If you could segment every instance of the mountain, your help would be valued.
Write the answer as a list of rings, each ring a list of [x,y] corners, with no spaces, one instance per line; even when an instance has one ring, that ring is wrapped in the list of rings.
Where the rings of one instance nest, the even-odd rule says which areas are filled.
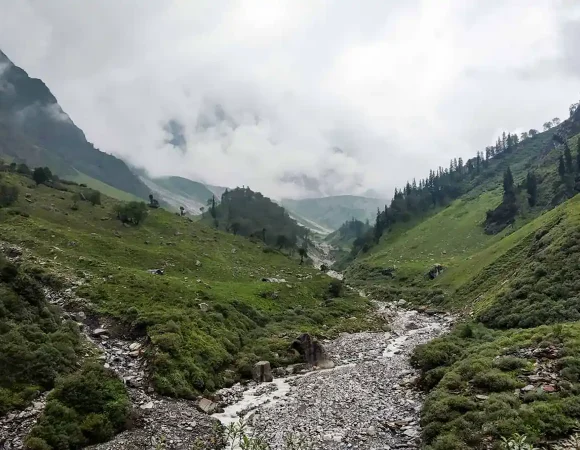
[[[416,348],[410,361],[420,370],[419,385],[429,393],[422,411],[422,448],[432,450],[479,448],[501,448],[501,440],[520,432],[535,447],[550,441],[560,443],[575,432],[576,421],[580,418],[580,391],[575,390],[580,384],[580,284],[580,116],[580,110],[571,108],[571,118],[541,133],[526,133],[521,140],[506,135],[486,157],[479,155],[463,164],[450,163],[450,169],[440,169],[416,186],[408,186],[399,191],[388,209],[378,234],[374,228],[346,271],[345,280],[381,300],[391,301],[432,314],[453,310],[459,322],[448,334]],[[506,220],[495,221],[498,211],[510,213]],[[494,227],[490,231],[489,218],[494,218]]]
[[[197,215],[201,214],[200,208],[207,207],[208,200],[214,196],[219,199],[227,188],[208,185],[185,178],[174,176],[156,178],[152,178],[146,175],[145,172],[138,172],[140,179],[158,199],[177,211],[182,205],[188,213],[193,215]]]
[[[387,201],[384,199],[347,195],[325,197],[295,200],[291,199],[283,199],[281,203],[289,212],[333,230],[337,229],[344,223],[352,218],[363,221],[374,219],[378,208],[383,209]]]
[[[26,162],[30,167],[47,166],[56,174],[62,178],[76,180],[90,184],[95,180],[115,188],[110,191],[119,190],[141,198],[147,198],[149,190],[129,169],[123,161],[109,154],[100,151],[87,141],[83,132],[62,109],[48,88],[41,80],[29,77],[25,71],[13,64],[4,53],[0,50],[0,154],[13,160]]]

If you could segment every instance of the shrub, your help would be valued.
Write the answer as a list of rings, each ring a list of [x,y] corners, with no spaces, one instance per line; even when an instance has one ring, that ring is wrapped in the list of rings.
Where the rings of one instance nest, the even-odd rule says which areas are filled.
[[[85,196],[86,200],[90,202],[93,206],[97,205],[101,205],[101,195],[100,191],[96,190],[91,190],[87,192],[86,191]]]
[[[5,207],[10,206],[16,202],[18,198],[19,192],[18,188],[16,186],[12,186],[0,184],[0,207]]]
[[[46,183],[46,182],[50,181],[53,177],[52,173],[48,167],[38,167],[33,170],[32,177],[34,181],[35,181],[37,185]]]
[[[507,390],[514,389],[517,387],[517,383],[515,379],[509,375],[496,369],[492,369],[488,371],[478,373],[473,379],[474,386],[494,392],[499,392]]]
[[[125,203],[116,205],[115,210],[117,217],[121,222],[135,225],[139,225],[143,221],[147,215],[147,205],[143,202],[132,201],[132,202]]]
[[[329,283],[328,292],[331,296],[335,298],[340,297],[343,289],[343,284],[342,280],[334,279]]]
[[[62,450],[76,449],[82,446],[105,441],[111,438],[113,434],[125,428],[130,413],[130,403],[123,384],[112,371],[106,369],[95,363],[88,363],[77,372],[59,380],[54,390],[49,396],[45,410],[38,423],[32,430],[27,445],[32,441],[38,446],[44,442],[51,448]]]

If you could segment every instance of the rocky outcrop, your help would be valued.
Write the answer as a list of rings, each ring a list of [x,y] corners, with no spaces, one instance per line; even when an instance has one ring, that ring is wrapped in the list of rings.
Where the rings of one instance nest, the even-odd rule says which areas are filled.
[[[297,351],[303,358],[307,364],[324,369],[330,368],[334,367],[334,363],[329,359],[325,350],[321,344],[307,333],[304,333],[293,342],[291,348]]]
[[[273,377],[270,364],[268,361],[260,361],[254,365],[253,370],[253,379],[257,382],[273,382]]]

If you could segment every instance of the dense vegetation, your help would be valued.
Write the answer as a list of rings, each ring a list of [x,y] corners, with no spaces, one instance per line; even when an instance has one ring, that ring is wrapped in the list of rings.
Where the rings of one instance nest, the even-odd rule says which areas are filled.
[[[308,230],[298,225],[296,221],[289,216],[285,209],[260,193],[247,188],[238,188],[231,190],[226,190],[221,197],[221,201],[217,201],[214,196],[208,202],[208,209],[204,216],[203,220],[217,228],[237,235],[254,237],[261,240],[271,246],[281,249],[291,249],[296,247],[308,237]]]
[[[130,413],[130,403],[122,381],[111,371],[104,368],[99,363],[87,363],[82,369],[75,373],[59,379],[55,388],[49,395],[45,409],[38,423],[32,430],[26,441],[26,445],[29,450],[74,450],[90,444],[104,442],[112,438],[114,434],[124,429],[127,425]]]
[[[56,308],[46,302],[39,280],[47,281],[43,272],[36,270],[30,273],[8,262],[0,255],[0,416],[12,409],[21,408],[34,399],[41,392],[52,388],[58,374],[69,372],[74,369],[78,356],[80,340],[76,324],[61,319]]]
[[[242,376],[249,376],[253,362],[268,359],[274,367],[296,361],[299,357],[290,347],[292,340],[303,331],[331,336],[341,331],[373,328],[375,324],[367,322],[368,301],[330,286],[331,279],[319,271],[303,266],[261,242],[223,232],[159,208],[147,208],[146,220],[127,224],[117,219],[120,203],[102,195],[100,205],[87,201],[71,202],[71,197],[88,189],[74,184],[58,185],[58,189],[51,183],[38,185],[28,176],[10,171],[3,173],[2,183],[19,189],[20,195],[12,206],[0,209],[0,234],[10,242],[23,245],[44,262],[47,273],[55,272],[67,278],[81,278],[85,284],[76,292],[91,301],[94,313],[118,320],[134,333],[148,335],[152,343],[147,352],[153,385],[160,393],[187,397],[231,383]],[[165,275],[151,274],[150,269],[161,269]],[[261,279],[276,278],[284,282],[266,282]]]

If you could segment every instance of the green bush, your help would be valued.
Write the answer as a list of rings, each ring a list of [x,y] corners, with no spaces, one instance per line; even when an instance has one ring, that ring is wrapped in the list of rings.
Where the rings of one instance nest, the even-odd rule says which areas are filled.
[[[52,388],[58,375],[69,372],[74,369],[80,347],[80,337],[76,325],[61,320],[57,309],[47,302],[39,284],[30,276],[15,266],[0,258],[0,416],[13,408],[22,408],[36,397],[39,391]]]
[[[473,379],[473,385],[484,390],[494,392],[498,392],[515,389],[518,384],[514,378],[508,374],[496,369],[494,369],[487,371],[478,373]]]
[[[19,191],[17,187],[3,184],[0,184],[0,207],[7,207],[12,205],[18,200]]]
[[[45,410],[38,423],[32,430],[26,443],[29,447],[31,442],[39,448],[46,444],[48,448],[58,450],[73,450],[84,446],[109,440],[113,435],[126,427],[130,411],[130,403],[123,384],[114,373],[95,363],[90,363],[81,368],[78,372],[59,379],[55,388],[49,396]]]
[[[121,222],[129,224],[138,225],[144,220],[147,215],[147,205],[143,202],[131,201],[131,202],[119,204],[115,206],[115,212],[117,217]]]

